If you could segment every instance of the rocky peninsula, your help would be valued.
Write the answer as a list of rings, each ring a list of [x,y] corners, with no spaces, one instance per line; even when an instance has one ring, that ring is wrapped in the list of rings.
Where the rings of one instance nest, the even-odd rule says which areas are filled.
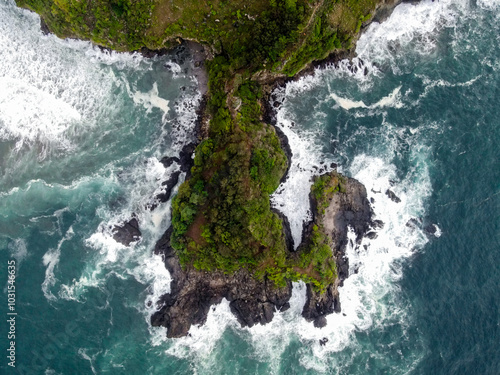
[[[203,47],[204,60],[198,58],[198,65],[205,68],[208,76],[208,89],[200,112],[199,143],[187,148],[177,160],[163,160],[164,164],[179,162],[187,175],[172,203],[172,225],[156,245],[155,252],[162,255],[173,279],[170,292],[162,297],[151,320],[151,325],[168,327],[168,337],[179,337],[187,334],[192,324],[204,324],[211,305],[219,303],[224,298],[229,299],[231,310],[243,326],[268,323],[276,311],[288,309],[292,281],[304,281],[307,286],[307,299],[302,315],[319,327],[326,325],[325,315],[340,310],[338,287],[348,275],[348,262],[345,256],[348,226],[355,230],[358,241],[374,224],[365,189],[360,183],[334,171],[315,178],[310,195],[313,220],[305,225],[302,242],[295,252],[285,217],[271,207],[269,198],[286,175],[291,151],[284,136],[272,126],[273,110],[267,106],[268,97],[276,86],[302,74],[309,74],[315,65],[350,56],[361,29],[374,19],[382,20],[400,0],[257,0],[252,2],[219,0],[200,2],[180,0],[17,0],[18,5],[34,10],[42,16],[43,29],[61,36],[88,39],[100,46],[121,51],[141,51],[146,55],[170,48],[184,41],[194,41]],[[140,223],[133,219],[121,228],[114,227],[115,239],[129,243],[140,235]],[[166,182],[167,189],[159,201],[166,202],[179,179],[178,173]]]

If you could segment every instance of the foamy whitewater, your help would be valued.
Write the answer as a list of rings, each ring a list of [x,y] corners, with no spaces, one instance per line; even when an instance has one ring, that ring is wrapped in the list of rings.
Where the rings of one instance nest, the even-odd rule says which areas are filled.
[[[184,145],[194,140],[195,114],[201,99],[189,52],[180,48],[165,56],[146,60],[142,55],[104,52],[88,43],[42,35],[36,14],[16,8],[12,1],[0,3],[0,246],[0,280],[7,281],[7,260],[14,259],[17,264],[16,369],[0,361],[1,373],[46,374],[437,374],[500,374],[500,311],[499,169],[500,1],[423,1],[417,4],[403,3],[383,24],[372,23],[357,42],[357,58],[321,70],[276,90],[277,126],[287,135],[293,154],[288,178],[271,197],[272,205],[288,217],[296,247],[301,241],[303,223],[311,219],[308,195],[313,176],[335,169],[364,183],[375,217],[385,225],[373,229],[376,235],[356,243],[353,231],[347,248],[350,275],[340,289],[341,313],[329,315],[327,326],[319,330],[300,316],[307,294],[304,283],[295,283],[289,311],[277,313],[269,325],[241,329],[226,300],[211,309],[205,325],[191,328],[189,337],[167,340],[165,328],[150,327],[149,319],[162,295],[170,290],[171,278],[160,257],[153,254],[154,245],[170,225],[171,201],[150,209],[166,180],[180,168],[175,163],[167,168],[159,161],[165,156],[177,156]],[[127,247],[114,241],[112,229],[134,217],[138,220],[143,237]],[[400,199],[398,203],[385,194],[389,189]]]

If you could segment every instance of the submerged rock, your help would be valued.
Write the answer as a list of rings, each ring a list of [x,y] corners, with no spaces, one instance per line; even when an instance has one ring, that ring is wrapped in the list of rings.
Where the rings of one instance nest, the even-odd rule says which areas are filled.
[[[180,164],[180,159],[177,157],[173,156],[171,157],[163,157],[160,161],[166,169],[167,168],[169,167],[174,163]]]
[[[434,235],[437,233],[437,228],[435,224],[429,224],[424,227],[424,230],[427,234]]]

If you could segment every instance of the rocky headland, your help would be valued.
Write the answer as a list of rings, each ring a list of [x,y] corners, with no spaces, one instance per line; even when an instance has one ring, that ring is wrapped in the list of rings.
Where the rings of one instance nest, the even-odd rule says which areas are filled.
[[[41,14],[43,32],[55,32],[58,36],[88,39],[101,47],[124,51],[139,51],[146,56],[160,54],[181,43],[186,43],[192,52],[195,70],[204,98],[199,111],[198,143],[187,145],[180,156],[166,157],[161,162],[166,166],[178,163],[181,169],[163,183],[163,192],[156,196],[149,210],[169,200],[183,172],[186,177],[172,201],[172,225],[157,243],[154,252],[162,255],[173,280],[169,292],[162,296],[151,319],[151,325],[168,327],[168,337],[185,336],[193,324],[203,324],[212,305],[228,299],[232,311],[244,327],[271,322],[275,312],[287,309],[293,282],[302,281],[307,284],[307,299],[302,315],[319,328],[326,324],[325,315],[340,311],[339,288],[349,273],[348,260],[345,255],[348,227],[354,230],[358,242],[371,228],[381,224],[372,221],[372,213],[363,184],[334,171],[315,177],[310,194],[313,221],[304,225],[302,241],[295,252],[286,217],[271,207],[269,197],[287,176],[292,152],[284,135],[274,126],[274,109],[269,106],[269,98],[276,86],[313,72],[316,67],[352,57],[355,44],[362,29],[374,20],[382,21],[401,0],[297,0],[213,2],[202,3],[182,0],[144,0],[118,3],[102,0],[61,3],[53,0],[17,0],[18,4]],[[140,237],[140,223],[134,218],[113,230],[114,239],[128,246]],[[392,200],[399,198],[387,191]]]
[[[168,327],[167,334],[170,338],[185,336],[192,325],[204,324],[211,306],[220,303],[224,297],[230,302],[230,309],[241,325],[251,327],[256,324],[265,324],[271,321],[276,311],[284,311],[289,308],[289,301],[292,291],[291,281],[287,280],[284,286],[278,286],[266,276],[259,281],[246,269],[242,268],[231,274],[218,271],[209,272],[197,270],[193,267],[182,267],[170,241],[172,229],[169,229],[157,243],[154,252],[164,257],[165,265],[172,277],[171,290],[158,301],[159,309],[151,318],[152,325]],[[347,238],[348,226],[354,230],[358,241],[368,232],[373,225],[371,209],[364,186],[355,179],[347,178],[333,171],[317,178],[328,178],[331,185],[339,186],[337,191],[327,194],[326,201],[319,201],[311,192],[310,199],[314,220],[304,225],[303,241],[295,252],[292,245],[287,250],[287,256],[295,258],[308,251],[313,237],[314,227],[322,227],[327,236],[326,240],[331,251],[328,261],[334,262],[338,274],[334,282],[321,291],[316,290],[312,284],[307,284],[307,299],[302,314],[307,321],[313,321],[315,326],[321,327],[326,324],[326,315],[340,311],[340,305],[338,288],[349,275],[348,262],[345,252],[348,242]]]

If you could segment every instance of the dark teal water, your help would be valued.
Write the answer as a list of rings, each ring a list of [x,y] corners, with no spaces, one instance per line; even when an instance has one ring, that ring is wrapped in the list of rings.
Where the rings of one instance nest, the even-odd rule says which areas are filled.
[[[37,17],[8,3],[0,4],[0,278],[4,286],[0,304],[2,318],[0,346],[5,354],[8,347],[7,261],[16,259],[16,368],[9,367],[6,354],[0,360],[1,373],[50,374],[500,374],[500,227],[500,127],[500,3],[496,1],[440,1],[400,6],[384,24],[371,26],[358,43],[357,70],[345,61],[339,68],[326,68],[279,91],[278,124],[288,136],[294,153],[289,180],[274,194],[273,203],[289,216],[294,236],[299,238],[302,221],[309,217],[307,195],[311,176],[335,163],[341,171],[365,183],[377,218],[386,223],[375,238],[347,248],[352,274],[341,290],[342,314],[332,315],[324,329],[316,329],[299,316],[305,297],[304,285],[295,285],[292,307],[267,326],[241,329],[224,302],[210,313],[206,326],[192,328],[191,337],[167,341],[164,330],[150,327],[148,322],[158,297],[169,289],[170,278],[160,259],[150,254],[155,242],[169,225],[169,202],[150,212],[144,208],[176,167],[165,169],[158,160],[165,155],[174,155],[190,140],[199,96],[188,54],[181,51],[151,61],[132,55],[106,54],[83,42],[61,40],[40,34]],[[114,243],[109,229],[134,214],[139,218],[143,239],[129,248]],[[384,194],[390,188],[402,201],[395,203]],[[322,337],[330,339],[324,347],[318,344]]]

